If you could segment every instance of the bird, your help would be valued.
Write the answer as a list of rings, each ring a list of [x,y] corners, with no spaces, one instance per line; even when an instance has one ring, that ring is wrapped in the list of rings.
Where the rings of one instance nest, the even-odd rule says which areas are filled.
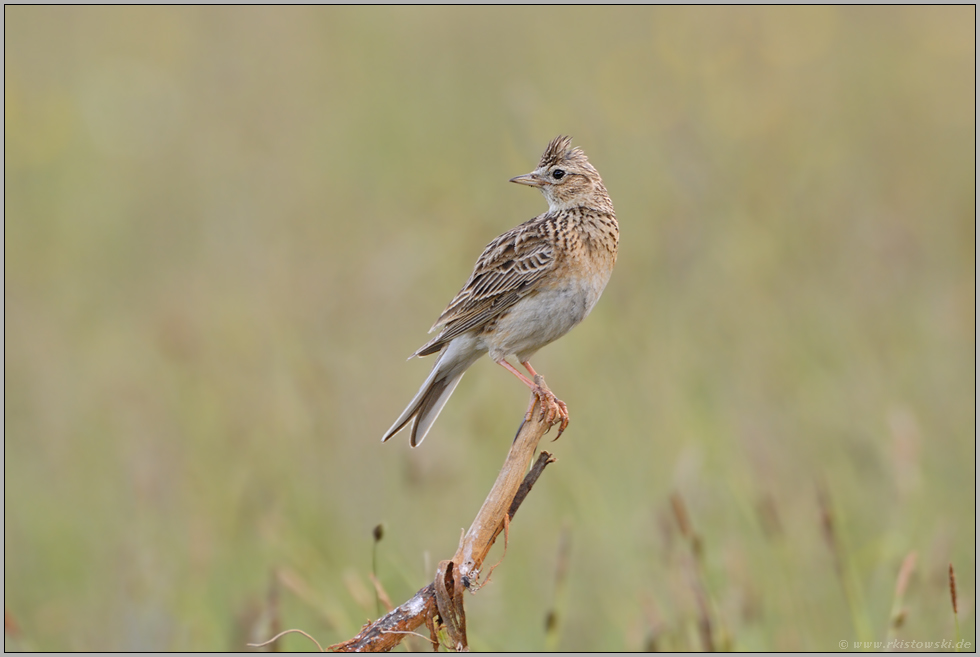
[[[467,282],[434,323],[429,333],[439,333],[408,358],[439,354],[417,394],[382,438],[383,443],[411,424],[410,446],[420,445],[468,368],[485,354],[513,374],[534,393],[524,419],[529,420],[536,400],[540,402],[541,416],[551,424],[561,421],[557,440],[569,422],[568,406],[540,383],[544,382],[528,361],[539,349],[565,335],[591,312],[608,282],[617,258],[619,230],[614,207],[600,175],[580,148],[572,148],[572,137],[559,135],[548,144],[535,170],[509,181],[538,189],[548,202],[548,210],[491,240],[479,257]],[[513,355],[532,377],[528,378],[505,359]]]

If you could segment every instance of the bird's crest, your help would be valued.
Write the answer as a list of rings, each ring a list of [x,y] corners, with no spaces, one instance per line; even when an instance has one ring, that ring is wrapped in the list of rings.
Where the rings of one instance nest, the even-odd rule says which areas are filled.
[[[563,161],[585,159],[585,153],[579,148],[571,149],[572,137],[559,135],[549,143],[544,152],[539,163],[539,168],[546,168],[557,164]]]

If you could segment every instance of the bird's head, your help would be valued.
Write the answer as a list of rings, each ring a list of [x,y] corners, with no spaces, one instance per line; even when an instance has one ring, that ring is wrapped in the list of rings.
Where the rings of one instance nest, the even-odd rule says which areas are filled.
[[[548,144],[536,169],[530,173],[512,178],[511,182],[539,188],[544,195],[552,211],[592,204],[601,199],[609,199],[598,172],[589,162],[583,151],[578,148],[571,148],[572,137],[558,136]]]

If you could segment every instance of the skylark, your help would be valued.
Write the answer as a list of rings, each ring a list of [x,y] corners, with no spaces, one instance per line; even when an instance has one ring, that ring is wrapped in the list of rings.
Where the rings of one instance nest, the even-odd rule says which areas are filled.
[[[580,148],[571,148],[571,137],[559,136],[548,144],[535,171],[510,179],[514,182],[540,189],[549,205],[548,211],[510,230],[490,242],[480,256],[468,281],[430,329],[440,333],[414,353],[413,357],[439,353],[432,370],[409,405],[382,438],[385,442],[412,421],[411,446],[419,446],[467,369],[485,353],[528,386],[540,402],[542,415],[551,423],[560,419],[559,437],[569,422],[567,406],[535,381],[527,378],[504,358],[514,355],[534,379],[538,376],[528,360],[542,347],[563,336],[590,313],[610,278],[617,256],[619,232],[613,205],[600,176]]]

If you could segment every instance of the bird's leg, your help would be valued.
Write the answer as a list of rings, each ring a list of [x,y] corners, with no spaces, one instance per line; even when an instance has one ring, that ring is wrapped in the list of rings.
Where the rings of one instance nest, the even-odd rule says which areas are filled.
[[[529,361],[522,361],[521,363],[525,368],[531,375],[533,377],[539,376],[537,372],[534,370]]]
[[[518,370],[511,365],[508,361],[502,359],[502,360],[496,362],[518,378],[526,385],[533,390],[536,384],[525,376]]]
[[[557,408],[557,413],[561,420],[558,432],[554,440],[558,439],[566,428],[569,422],[569,415],[567,406],[563,401],[559,399],[545,387],[543,391],[547,393],[550,402],[554,403]],[[528,360],[520,362],[533,377],[536,384],[540,375],[535,371]]]
[[[534,378],[534,381],[530,380],[508,362],[502,359],[498,363],[513,374],[531,389],[536,399],[540,402],[541,410],[541,418],[553,424],[560,419],[561,424],[554,440],[558,439],[569,423],[569,416],[566,404],[557,398],[546,386],[542,385],[544,381],[542,377],[534,371],[529,362],[522,362],[522,364]],[[525,415],[525,420],[530,420],[534,404],[533,398]]]

